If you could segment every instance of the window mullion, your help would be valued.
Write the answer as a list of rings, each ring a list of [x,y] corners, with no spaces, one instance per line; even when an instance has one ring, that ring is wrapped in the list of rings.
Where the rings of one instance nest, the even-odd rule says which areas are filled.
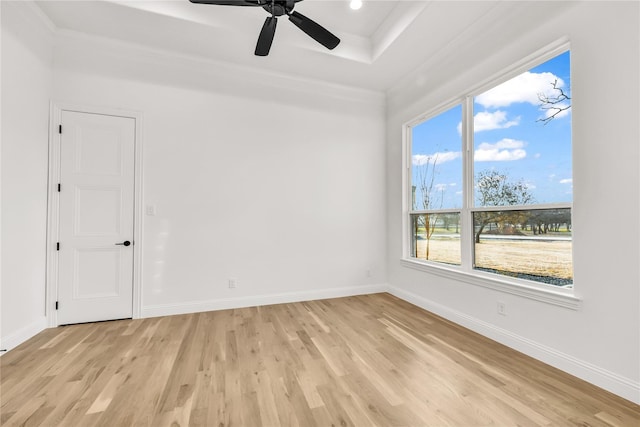
[[[463,208],[461,214],[462,231],[461,236],[461,266],[464,271],[472,272],[473,266],[473,231],[474,229],[471,209],[474,205],[473,170],[473,98],[469,96],[465,98],[463,105],[462,130],[463,140]]]
[[[411,164],[412,142],[412,132],[408,126],[403,126],[403,140],[406,142],[403,145],[403,169],[402,173],[403,179],[403,187],[405,190],[403,193],[403,222],[402,226],[403,238],[403,259],[412,256],[411,251],[412,240],[410,236],[411,223],[410,214],[413,209],[412,173]]]

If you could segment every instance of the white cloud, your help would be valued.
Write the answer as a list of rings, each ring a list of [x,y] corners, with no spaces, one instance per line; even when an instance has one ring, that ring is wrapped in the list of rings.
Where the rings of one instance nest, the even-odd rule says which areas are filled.
[[[448,186],[449,185],[441,183],[439,184],[435,184],[435,187],[436,191],[442,192],[446,190]]]
[[[525,142],[507,138],[505,138],[493,144],[484,142],[478,145],[474,155],[474,160],[478,162],[485,161],[513,161],[525,158],[527,154],[523,147],[525,146]]]
[[[493,108],[506,107],[514,103],[519,103],[526,102],[536,106],[541,104],[537,94],[544,94],[550,97],[557,96],[558,92],[552,88],[552,83],[557,80],[557,88],[564,88],[564,81],[552,73],[547,72],[541,73],[537,73],[525,72],[512,79],[505,82],[476,97],[475,101],[486,108]]]
[[[509,138],[505,138],[493,144],[487,143],[482,143],[477,147],[480,149],[489,148],[489,149],[493,148],[504,149],[513,149],[522,148],[526,145],[524,141],[516,140]]]
[[[561,179],[559,182],[562,184],[572,184],[573,180],[571,179]]]
[[[518,125],[520,121],[520,117],[517,117],[515,120],[507,121],[507,112],[499,110],[494,112],[486,112],[486,111],[477,113],[474,117],[474,131],[477,132],[486,130],[501,129],[507,128]]]
[[[413,165],[419,166],[424,165],[428,163],[434,164],[435,163],[439,164],[457,159],[457,158],[461,157],[461,152],[438,152],[426,155],[420,154],[413,155],[412,160]]]

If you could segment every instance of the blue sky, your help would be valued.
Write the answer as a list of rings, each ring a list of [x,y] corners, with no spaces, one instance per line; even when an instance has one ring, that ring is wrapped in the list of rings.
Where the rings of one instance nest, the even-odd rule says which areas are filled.
[[[540,108],[538,94],[543,93],[552,96],[559,94],[552,88],[552,83],[557,79],[559,87],[570,96],[570,53],[566,52],[475,97],[474,102],[474,171],[495,170],[508,175],[512,181],[523,181],[534,196],[536,203],[572,202],[571,125],[571,110],[565,111],[546,124],[537,120],[545,117],[548,113]],[[436,165],[433,189],[438,195],[430,209],[462,207],[462,139],[461,130],[462,106],[457,106],[412,128],[412,144],[413,184],[420,188],[420,170],[430,169],[426,175],[430,181],[434,160]],[[423,208],[419,189],[417,195],[418,210]]]

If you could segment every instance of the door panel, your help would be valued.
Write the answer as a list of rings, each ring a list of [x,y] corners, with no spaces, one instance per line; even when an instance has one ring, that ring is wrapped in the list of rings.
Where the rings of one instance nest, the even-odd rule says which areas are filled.
[[[111,248],[74,248],[74,270],[76,274],[73,279],[73,296],[74,300],[108,297],[118,297],[120,290],[118,284],[120,282],[121,262],[121,254],[119,249]]]
[[[133,241],[134,209],[134,182],[135,120],[131,118],[67,111],[61,111],[62,131],[60,142],[60,179],[61,183],[59,221],[59,231],[58,324],[65,324],[126,318],[132,317],[133,281],[133,247],[121,245],[125,241]]]
[[[121,233],[120,221],[121,211],[121,188],[112,186],[82,186],[78,185],[75,189],[76,216],[75,233],[76,236],[112,236]]]
[[[118,133],[112,129],[102,128],[76,128],[76,141],[77,153],[74,173],[85,173],[93,175],[120,175],[122,163],[122,142]]]

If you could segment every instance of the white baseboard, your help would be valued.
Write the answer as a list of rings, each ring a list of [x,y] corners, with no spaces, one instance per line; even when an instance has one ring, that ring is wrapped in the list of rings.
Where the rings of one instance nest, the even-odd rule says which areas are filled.
[[[159,305],[143,306],[141,312],[141,317],[145,318],[220,310],[296,302],[344,297],[358,295],[386,292],[389,288],[387,284],[376,284],[372,285],[332,288],[327,289],[284,293],[245,297],[217,299],[213,300],[186,302],[174,304],[165,304]]]
[[[5,337],[0,337],[0,349],[9,351],[31,338],[47,328],[47,321],[46,317],[42,317],[34,322]],[[3,352],[2,354],[7,354]]]
[[[622,397],[640,405],[640,383],[634,381],[584,361],[503,329],[437,303],[418,295],[390,285],[388,292],[395,296],[462,326],[561,370]]]

